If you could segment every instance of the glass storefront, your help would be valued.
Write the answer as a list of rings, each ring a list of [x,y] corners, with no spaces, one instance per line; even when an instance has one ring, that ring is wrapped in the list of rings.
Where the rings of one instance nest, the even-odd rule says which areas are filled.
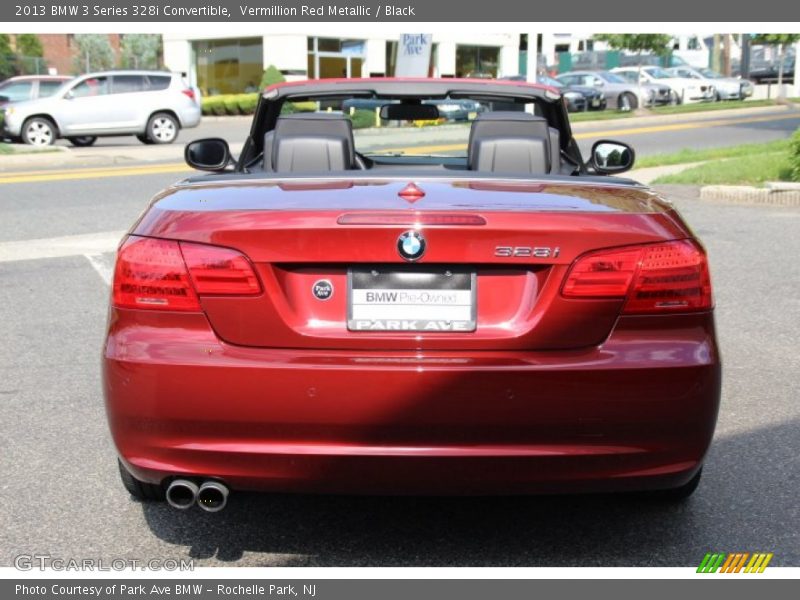
[[[496,78],[498,73],[500,48],[496,47],[463,45],[456,46],[456,77],[485,78]]]
[[[358,78],[363,76],[362,69],[365,61],[366,47],[364,40],[308,37],[308,79],[345,78]]]
[[[192,47],[197,76],[197,84],[203,95],[231,94],[258,91],[263,71],[263,45],[262,38],[253,38],[196,41],[192,43]]]

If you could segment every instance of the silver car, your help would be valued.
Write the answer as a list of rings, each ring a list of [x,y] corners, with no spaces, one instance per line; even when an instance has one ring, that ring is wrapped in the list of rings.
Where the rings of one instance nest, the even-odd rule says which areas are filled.
[[[671,103],[671,88],[665,85],[655,84],[639,84],[630,82],[615,74],[608,71],[572,71],[556,76],[557,80],[568,86],[584,86],[593,87],[603,91],[609,107],[614,107],[621,110],[632,110],[642,106],[651,106]]]
[[[179,73],[125,70],[94,73],[78,77],[63,85],[56,93],[49,97],[9,104],[0,109],[0,134],[29,144],[43,146],[53,144],[56,139],[65,138],[78,147],[92,145],[99,136],[135,135],[141,142],[149,144],[165,144],[174,142],[180,129],[198,126],[201,118],[201,109],[194,89],[189,86]]]
[[[681,66],[667,69],[668,72],[680,77],[698,80],[707,82],[714,87],[716,100],[743,100],[753,95],[754,89],[753,85],[750,81],[733,77],[727,77],[708,68],[695,68],[688,66]]]

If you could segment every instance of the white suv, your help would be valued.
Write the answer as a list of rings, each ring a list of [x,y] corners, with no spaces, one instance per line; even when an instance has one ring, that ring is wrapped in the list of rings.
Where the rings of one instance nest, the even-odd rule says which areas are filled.
[[[125,70],[87,74],[69,81],[50,97],[13,103],[0,109],[2,120],[0,131],[2,135],[34,145],[50,145],[58,138],[65,138],[78,147],[92,145],[99,136],[135,135],[142,143],[165,144],[174,142],[180,129],[198,126],[201,118],[201,109],[194,89],[187,84],[181,74],[165,72]]]

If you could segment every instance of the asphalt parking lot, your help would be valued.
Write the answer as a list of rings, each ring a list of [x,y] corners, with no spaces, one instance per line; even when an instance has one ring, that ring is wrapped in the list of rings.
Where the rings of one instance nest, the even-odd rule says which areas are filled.
[[[724,364],[723,400],[718,427],[700,488],[688,502],[677,507],[628,496],[513,498],[387,498],[235,494],[224,513],[179,512],[163,504],[141,504],[129,498],[119,482],[100,391],[99,364],[113,254],[78,251],[55,258],[32,258],[53,237],[125,230],[153,192],[176,178],[175,173],[87,180],[0,184],[0,253],[7,257],[0,265],[0,490],[0,566],[10,566],[16,555],[38,553],[64,558],[194,558],[197,565],[276,566],[684,566],[697,565],[707,551],[775,552],[772,565],[800,566],[800,425],[798,340],[800,263],[800,208],[743,206],[699,201],[693,188],[665,188],[708,247],[714,278],[719,332]]]

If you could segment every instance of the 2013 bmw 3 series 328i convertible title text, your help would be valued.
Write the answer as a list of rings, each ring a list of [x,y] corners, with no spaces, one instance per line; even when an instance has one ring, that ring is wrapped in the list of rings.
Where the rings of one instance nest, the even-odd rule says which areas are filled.
[[[313,81],[280,85],[264,91],[240,156],[234,161],[223,139],[197,140],[185,148],[188,164],[213,173],[186,179],[158,194],[119,246],[103,364],[107,412],[125,486],[136,498],[165,499],[174,507],[221,510],[233,491],[407,494],[494,494],[647,491],[670,498],[685,498],[695,489],[716,422],[720,391],[720,361],[715,337],[711,283],[705,251],[670,203],[642,184],[614,176],[631,167],[635,154],[626,144],[599,140],[584,161],[572,135],[563,101],[556,89],[519,82],[378,79]],[[448,120],[440,106],[466,106],[467,120]]]

